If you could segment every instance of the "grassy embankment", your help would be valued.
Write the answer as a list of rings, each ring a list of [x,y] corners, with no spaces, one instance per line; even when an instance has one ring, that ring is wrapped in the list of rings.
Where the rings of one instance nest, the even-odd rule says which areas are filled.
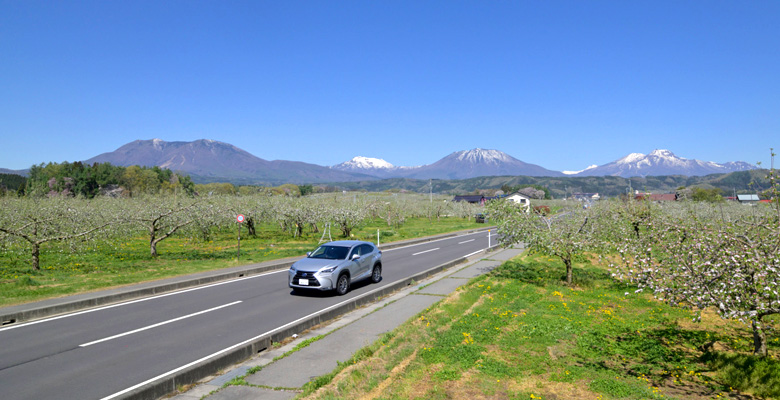
[[[340,365],[333,373],[310,382],[301,397],[312,399],[633,399],[723,399],[780,398],[780,363],[775,356],[762,360],[751,355],[750,327],[705,312],[701,323],[693,323],[691,312],[667,306],[612,280],[605,268],[586,262],[576,266],[574,287],[565,286],[561,280],[563,265],[543,257],[522,257],[506,263],[490,274],[478,278],[370,346],[356,353],[351,360]],[[780,347],[777,335],[769,338],[770,354],[776,355]]]
[[[323,232],[305,232],[303,236],[295,238],[280,231],[278,226],[264,225],[257,227],[257,237],[247,235],[246,229],[242,229],[241,256],[237,257],[237,230],[214,233],[208,240],[175,236],[162,241],[158,246],[159,257],[150,257],[149,238],[141,236],[110,245],[97,242],[93,250],[72,252],[68,245],[54,242],[45,244],[42,248],[40,271],[31,270],[29,250],[0,252],[0,307],[50,298],[188,274],[302,255],[316,247]],[[390,227],[382,220],[370,221],[352,233],[352,238],[376,242],[378,229],[380,234],[380,243],[416,238],[485,226],[466,219],[456,218],[442,218],[432,223],[426,218],[409,219],[401,227]],[[339,230],[333,227],[331,234],[333,240],[343,239]]]

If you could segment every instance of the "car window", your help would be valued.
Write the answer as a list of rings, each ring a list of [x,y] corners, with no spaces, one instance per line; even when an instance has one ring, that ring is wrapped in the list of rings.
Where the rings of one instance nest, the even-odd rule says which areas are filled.
[[[374,250],[373,246],[366,244],[362,245],[361,244],[362,252],[361,250],[361,255],[365,255],[370,254]]]
[[[310,258],[327,259],[340,260],[345,259],[350,248],[339,246],[330,246],[325,245],[318,247],[315,251],[311,253]]]
[[[362,246],[355,246],[352,251],[349,257],[350,258],[351,258],[355,255],[362,255],[361,249],[362,251]]]

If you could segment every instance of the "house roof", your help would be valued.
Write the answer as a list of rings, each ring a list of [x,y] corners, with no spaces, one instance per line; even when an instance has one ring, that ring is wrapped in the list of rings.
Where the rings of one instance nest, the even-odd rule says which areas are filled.
[[[759,199],[758,195],[754,194],[745,194],[747,195],[738,194],[737,197],[738,201],[759,201]]]
[[[471,203],[478,203],[484,200],[484,196],[480,195],[463,195],[461,196],[455,196],[452,201],[455,202],[459,202],[463,201]]]

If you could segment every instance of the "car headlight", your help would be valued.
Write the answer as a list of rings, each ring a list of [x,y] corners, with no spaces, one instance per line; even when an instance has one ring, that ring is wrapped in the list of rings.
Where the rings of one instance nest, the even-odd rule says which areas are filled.
[[[318,272],[323,273],[332,273],[338,267],[336,266],[332,266],[334,267],[330,267],[322,269]]]

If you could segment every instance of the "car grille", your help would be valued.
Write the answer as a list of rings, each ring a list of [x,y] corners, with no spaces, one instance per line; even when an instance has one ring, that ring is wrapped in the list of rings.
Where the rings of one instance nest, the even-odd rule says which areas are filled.
[[[308,286],[318,287],[320,284],[318,280],[314,276],[315,273],[311,272],[304,272],[298,271],[293,278],[293,284],[299,284],[299,279],[308,279]]]

